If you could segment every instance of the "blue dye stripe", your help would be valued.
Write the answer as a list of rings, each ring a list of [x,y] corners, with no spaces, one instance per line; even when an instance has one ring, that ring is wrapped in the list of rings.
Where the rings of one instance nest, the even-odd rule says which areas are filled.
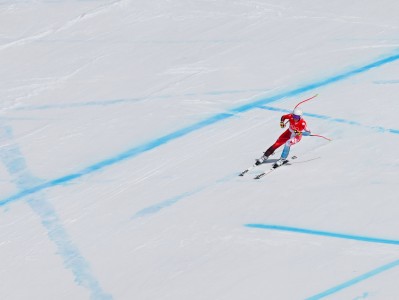
[[[39,105],[19,106],[11,109],[19,111],[46,110],[51,109],[69,109],[86,107],[99,106],[107,106],[124,104],[135,103],[155,99],[167,99],[179,97],[206,96],[213,96],[229,94],[235,94],[257,92],[264,92],[268,91],[267,87],[262,89],[233,90],[219,91],[212,91],[204,93],[188,93],[180,95],[170,95],[148,96],[133,98],[117,99],[92,101],[73,103],[63,103],[51,104]]]
[[[330,232],[307,229],[292,227],[278,225],[264,224],[245,224],[246,227],[254,228],[271,230],[284,231],[299,233],[313,235],[317,235],[321,236],[337,238],[355,240],[364,242],[377,243],[390,244],[395,245],[399,245],[399,240],[395,240],[385,239],[370,237],[354,235],[345,234]]]
[[[246,227],[270,230],[284,231],[291,232],[314,235],[337,238],[354,240],[358,241],[374,243],[378,243],[395,245],[399,245],[399,240],[392,240],[370,237],[329,232],[314,230],[292,227],[278,225],[262,224],[245,224]],[[371,277],[375,276],[383,272],[393,268],[399,266],[399,260],[397,260],[377,268],[371,271],[347,281],[325,291],[305,299],[308,300],[316,300],[324,298],[330,295],[338,292],[344,289],[352,286]]]
[[[399,82],[399,80],[381,80],[377,81],[373,81],[374,84],[398,84]]]
[[[76,283],[88,289],[91,294],[91,299],[102,300],[111,300],[112,296],[104,292],[98,281],[91,272],[88,262],[84,259],[79,250],[70,239],[62,223],[51,204],[45,199],[44,195],[37,194],[27,199],[27,202],[33,211],[40,217],[42,225],[47,231],[49,239],[56,245],[58,254],[62,257],[65,268],[70,269],[74,276]],[[0,150],[0,158],[13,180],[19,190],[25,190],[27,186],[39,184],[41,180],[33,176],[28,169],[26,162],[19,148],[14,142],[12,131],[11,127],[4,124],[0,118],[0,143],[5,145]]]
[[[135,219],[155,214],[166,208],[171,206],[184,199],[201,191],[205,189],[207,187],[201,187],[193,191],[187,192],[186,192],[176,196],[163,201],[140,210],[140,211],[136,212],[132,218],[133,219]]]
[[[229,175],[223,178],[217,180],[212,183],[212,184],[199,187],[191,191],[185,192],[176,196],[170,198],[140,210],[140,211],[136,212],[131,219],[135,219],[151,215],[157,213],[162,210],[173,205],[182,200],[186,198],[199,193],[211,187],[224,182],[228,181],[237,176],[236,174],[232,175]]]
[[[338,292],[344,289],[352,286],[369,278],[377,275],[381,273],[389,270],[398,266],[399,266],[399,260],[397,260],[377,268],[371,271],[338,285],[325,291],[315,295],[305,299],[308,300],[316,300],[324,298],[330,295]]]
[[[147,143],[131,149],[120,154],[90,166],[77,172],[45,182],[44,183],[27,188],[22,191],[0,201],[0,206],[3,206],[9,203],[49,188],[67,183],[91,173],[104,169],[104,168],[134,157],[142,153],[158,147],[180,137],[188,134],[189,133],[227,118],[234,116],[231,114],[219,114],[200,122],[176,131],[172,133],[151,141]]]
[[[9,197],[0,200],[0,207],[42,190],[66,183],[110,166],[136,156],[144,152],[151,150],[178,138],[185,136],[200,129],[230,118],[238,113],[242,113],[259,107],[263,105],[277,101],[283,98],[296,96],[303,93],[344,80],[359,74],[395,61],[399,59],[399,54],[396,54],[379,59],[371,63],[365,65],[319,81],[285,92],[269,97],[251,102],[247,104],[233,108],[227,112],[214,115],[204,120],[176,131],[155,139],[142,145],[135,147],[117,155],[92,165],[75,173],[51,180],[39,185],[31,187]]]
[[[351,125],[363,127],[378,131],[379,132],[385,132],[395,134],[399,134],[399,130],[395,129],[386,128],[379,126],[372,126],[364,125],[360,123],[355,121],[347,120],[340,118],[333,118],[329,116],[317,114],[309,113],[304,113],[305,116],[316,118],[333,122]],[[264,106],[259,107],[262,109],[286,113],[291,113],[292,111],[293,110],[282,109],[264,105]]]

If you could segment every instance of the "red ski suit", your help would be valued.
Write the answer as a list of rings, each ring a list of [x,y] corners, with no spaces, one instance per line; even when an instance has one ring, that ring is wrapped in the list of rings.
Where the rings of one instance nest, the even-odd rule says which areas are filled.
[[[289,147],[297,143],[301,140],[302,136],[302,131],[309,133],[311,133],[307,126],[306,121],[302,118],[297,121],[293,118],[293,114],[286,114],[281,117],[281,121],[289,120],[289,128],[282,134],[280,136],[277,140],[265,153],[266,156],[269,156],[274,153],[274,151],[284,144],[285,144]],[[301,132],[299,134],[294,131]]]

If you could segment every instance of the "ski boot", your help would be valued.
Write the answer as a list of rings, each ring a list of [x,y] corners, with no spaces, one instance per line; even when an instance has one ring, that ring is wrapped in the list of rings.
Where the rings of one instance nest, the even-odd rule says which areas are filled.
[[[274,163],[273,168],[277,168],[289,162],[288,161],[288,160],[284,158],[280,158],[279,160]]]
[[[265,162],[268,158],[268,156],[264,155],[263,156],[257,159],[256,158],[255,165],[259,166],[257,165],[260,165]]]

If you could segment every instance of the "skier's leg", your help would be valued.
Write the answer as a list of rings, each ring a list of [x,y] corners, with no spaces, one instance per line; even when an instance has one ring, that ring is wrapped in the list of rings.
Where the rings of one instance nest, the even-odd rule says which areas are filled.
[[[287,129],[277,140],[273,145],[269,147],[259,159],[256,159],[255,163],[256,165],[260,165],[261,164],[267,160],[269,156],[273,154],[275,150],[285,143],[290,139],[291,135],[290,131]]]
[[[268,148],[264,154],[266,155],[264,156],[269,156],[273,154],[275,150],[276,150],[285,143],[291,138],[291,132],[287,129],[277,140],[273,145]]]
[[[288,140],[285,145],[283,151],[279,160],[275,162],[275,165],[273,166],[280,166],[287,162],[287,158],[289,154],[290,150],[290,143]]]
[[[287,141],[286,142],[282,153],[280,158],[275,164],[275,165],[280,166],[287,162],[287,158],[289,154],[290,150],[290,147],[294,144],[300,141],[300,137],[299,140],[298,140],[294,134],[292,134],[290,139]]]
[[[286,160],[288,156],[290,151],[290,147],[300,141],[302,136],[300,135],[294,135],[294,133],[288,141],[286,141],[283,151],[279,160],[279,161],[276,162],[277,165],[282,165]]]
[[[287,159],[288,156],[290,151],[290,145],[287,145],[287,143],[284,147],[281,157],[281,159],[285,159],[283,160]]]

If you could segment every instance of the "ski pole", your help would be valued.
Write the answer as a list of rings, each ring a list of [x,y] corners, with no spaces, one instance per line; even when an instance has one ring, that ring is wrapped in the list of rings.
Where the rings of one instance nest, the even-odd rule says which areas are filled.
[[[329,141],[331,141],[333,140],[326,137],[320,135],[314,134],[309,135],[312,136],[319,137],[325,139]]]

